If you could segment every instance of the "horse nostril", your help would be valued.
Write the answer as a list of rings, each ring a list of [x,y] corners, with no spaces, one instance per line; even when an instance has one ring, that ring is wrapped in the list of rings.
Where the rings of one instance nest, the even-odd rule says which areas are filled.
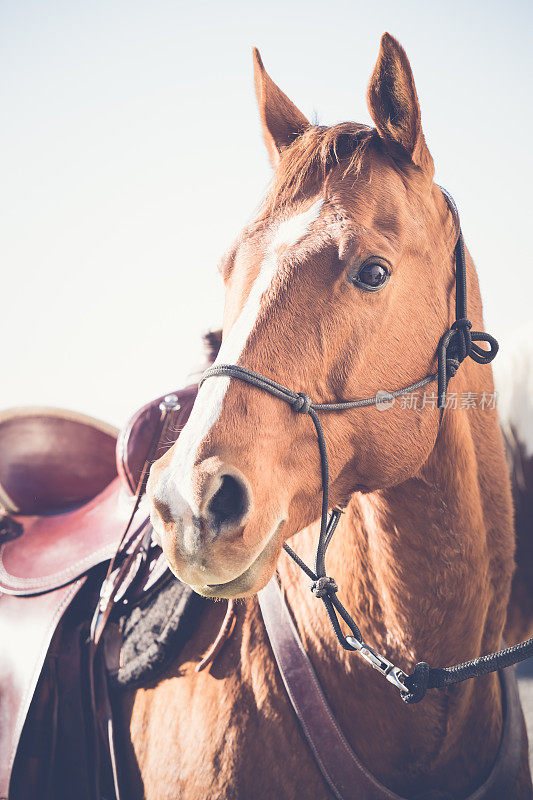
[[[220,478],[221,482],[218,489],[209,501],[207,508],[209,523],[219,533],[221,528],[234,528],[242,522],[250,507],[249,491],[245,483],[237,477],[231,474],[224,474]]]

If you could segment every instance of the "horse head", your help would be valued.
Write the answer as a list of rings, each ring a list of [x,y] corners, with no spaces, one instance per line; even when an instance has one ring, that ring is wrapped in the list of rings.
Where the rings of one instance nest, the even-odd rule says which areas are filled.
[[[437,343],[453,321],[454,250],[458,229],[445,197],[433,181],[434,167],[421,127],[420,109],[411,69],[404,50],[393,37],[385,33],[368,89],[368,106],[376,128],[349,122],[327,127],[312,125],[267,75],[258,52],[254,51],[255,83],[263,134],[274,172],[272,185],[256,217],[245,227],[219,265],[226,291],[222,343],[216,362],[246,367],[320,403],[372,396],[413,383],[435,370]],[[172,571],[202,595],[220,598],[246,597],[260,590],[272,576],[283,544],[319,516],[322,485],[315,430],[307,416],[258,388],[226,375],[204,381],[189,420],[176,443],[152,468],[149,488],[153,521]],[[364,409],[324,415],[322,419],[330,460],[330,505],[345,504],[353,492],[373,492],[401,483],[416,474],[434,447],[440,423],[435,401],[421,409],[385,396],[384,402]],[[481,310],[475,275],[470,269],[473,321],[480,325]]]

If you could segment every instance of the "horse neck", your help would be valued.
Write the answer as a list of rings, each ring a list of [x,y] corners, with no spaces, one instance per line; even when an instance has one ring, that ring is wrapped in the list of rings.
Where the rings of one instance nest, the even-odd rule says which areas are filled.
[[[496,412],[457,410],[446,414],[432,455],[417,475],[396,487],[366,495],[354,494],[342,518],[328,552],[327,571],[340,586],[339,596],[361,628],[364,639],[406,670],[422,659],[437,667],[452,664],[500,647],[513,565],[513,541],[510,491]],[[305,578],[285,557],[280,562],[280,577],[305,644],[315,662],[337,661],[347,681],[354,682],[353,660],[357,655],[343,652],[334,638],[325,610],[307,589]],[[302,557],[312,564],[317,529],[315,525],[295,537],[294,546]]]

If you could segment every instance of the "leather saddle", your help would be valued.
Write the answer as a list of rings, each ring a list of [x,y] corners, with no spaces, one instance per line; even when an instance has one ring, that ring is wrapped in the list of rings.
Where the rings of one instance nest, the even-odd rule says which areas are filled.
[[[78,784],[93,785],[95,749],[90,730],[79,723],[86,715],[87,699],[81,690],[87,666],[83,661],[83,647],[88,635],[88,621],[97,602],[108,563],[114,555],[130,520],[132,530],[148,527],[146,506],[135,495],[161,415],[159,398],[140,409],[120,432],[108,424],[78,413],[48,408],[22,408],[0,412],[0,651],[0,799],[77,797],[85,800],[106,792],[79,794]],[[150,542],[142,574],[130,602],[137,602],[169,575],[160,548]],[[172,426],[152,455],[154,460],[170,447],[188,417],[197,393],[196,384],[177,391],[180,407],[173,412]],[[104,776],[103,785],[109,784],[109,797],[113,797],[113,776]],[[58,759],[64,774],[58,779]]]

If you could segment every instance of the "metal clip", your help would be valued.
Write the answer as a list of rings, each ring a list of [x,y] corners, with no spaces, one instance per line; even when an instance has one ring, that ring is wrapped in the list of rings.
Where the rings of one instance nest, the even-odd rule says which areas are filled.
[[[170,394],[165,396],[163,400],[160,402],[159,407],[160,411],[166,414],[170,412],[180,410],[181,407],[178,398],[177,394]]]
[[[399,689],[402,694],[408,691],[404,682],[407,676],[401,669],[397,667],[385,657],[377,653],[374,649],[367,645],[348,635],[346,640],[370,665],[384,676],[388,681]]]

